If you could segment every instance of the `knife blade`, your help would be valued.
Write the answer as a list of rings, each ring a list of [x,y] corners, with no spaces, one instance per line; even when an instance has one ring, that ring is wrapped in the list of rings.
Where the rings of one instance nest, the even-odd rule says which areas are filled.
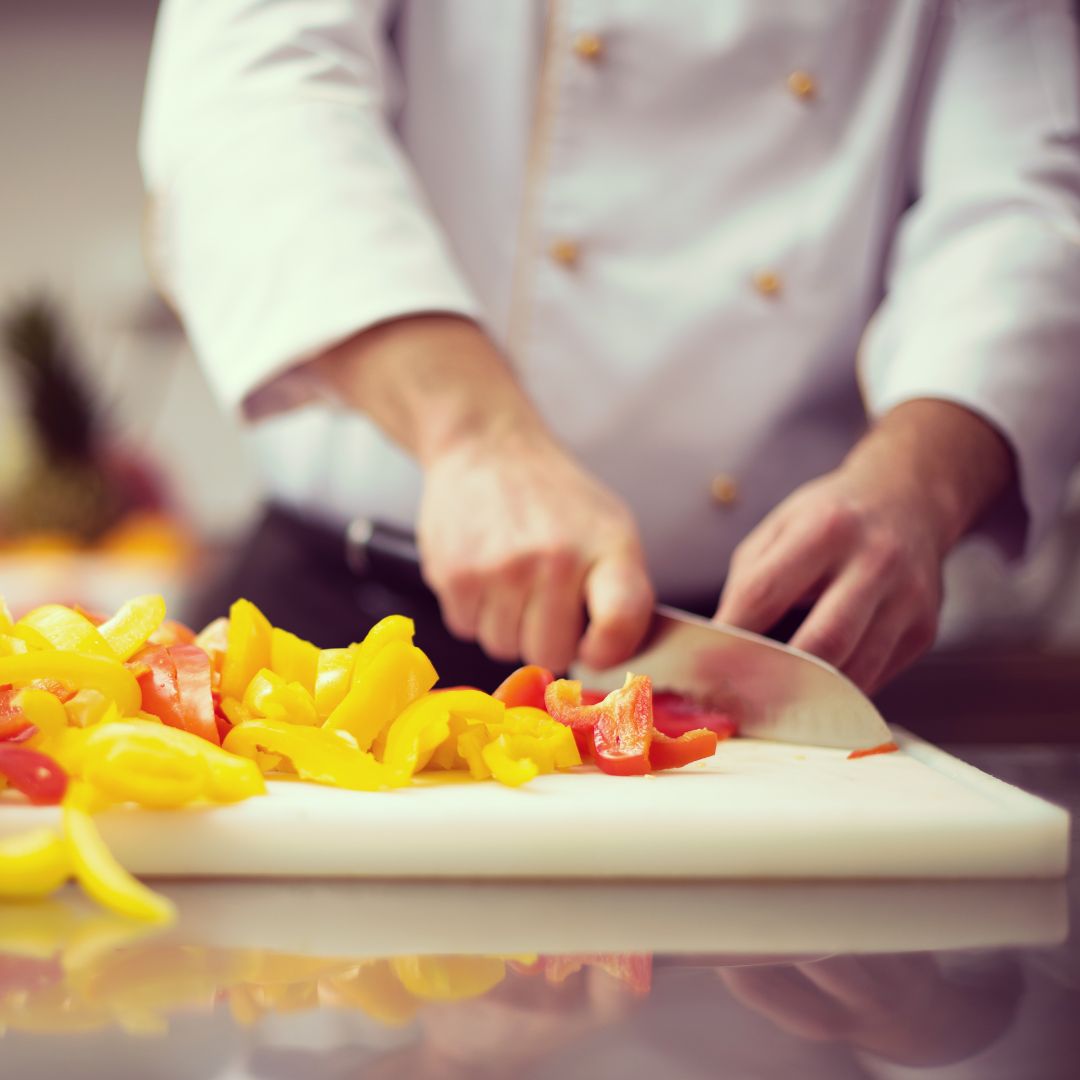
[[[627,670],[650,676],[657,691],[673,691],[729,714],[744,736],[809,745],[850,749],[874,746],[892,739],[888,727],[869,699],[839,671],[816,657],[746,630],[718,624],[663,605],[656,608],[650,631],[638,654],[619,666],[601,672],[576,663],[569,673],[591,689],[610,691],[622,685]],[[346,561],[357,574],[372,572],[416,584],[422,582],[415,538],[409,530],[358,517],[349,525],[346,535]]]
[[[887,725],[870,700],[836,668],[809,654],[740,628],[717,624],[670,607],[657,606],[649,633],[638,654],[619,666],[600,671],[576,663],[570,674],[591,689],[609,691],[621,685],[628,671],[649,676],[656,691],[673,691],[728,714],[737,724],[741,735],[762,739],[844,749],[874,746],[892,739]]]

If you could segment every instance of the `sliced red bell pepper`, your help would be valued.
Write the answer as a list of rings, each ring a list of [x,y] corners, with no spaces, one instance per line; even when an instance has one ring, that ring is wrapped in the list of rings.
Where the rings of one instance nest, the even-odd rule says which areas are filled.
[[[14,700],[18,691],[10,684],[0,686],[0,742],[20,738],[32,726]]]
[[[713,710],[677,693],[666,691],[658,691],[653,694],[653,717],[656,730],[674,739],[686,733],[703,729],[711,730],[721,739],[734,735],[738,728],[728,714]]]
[[[899,751],[899,747],[894,741],[890,741],[868,748],[862,748],[853,750],[847,755],[848,759],[856,759],[876,755],[895,752]]]
[[[41,752],[20,746],[0,745],[0,772],[12,786],[24,794],[33,803],[39,805],[58,804],[62,799],[68,786],[68,776],[56,761]]]
[[[554,675],[550,670],[536,665],[527,665],[517,669],[508,676],[493,693],[494,698],[502,701],[509,707],[527,706],[545,710],[545,690],[554,680]]]
[[[220,741],[211,688],[211,661],[205,651],[194,645],[181,644],[170,647],[150,646],[142,650],[129,662],[137,677],[142,694],[142,705],[144,710],[160,718],[166,725],[198,735],[217,745]]]
[[[599,704],[583,705],[581,683],[570,680],[557,680],[548,686],[545,697],[548,712],[553,718],[575,730],[585,729],[591,732],[593,760],[601,770],[614,775],[642,775],[650,770],[650,747],[653,733],[651,680],[646,676],[628,675],[624,686],[608,695]]]
[[[718,742],[717,733],[706,728],[686,732],[676,738],[672,738],[658,730],[654,731],[653,738],[650,749],[650,762],[654,770],[678,768],[695,761],[710,757],[715,753]]]

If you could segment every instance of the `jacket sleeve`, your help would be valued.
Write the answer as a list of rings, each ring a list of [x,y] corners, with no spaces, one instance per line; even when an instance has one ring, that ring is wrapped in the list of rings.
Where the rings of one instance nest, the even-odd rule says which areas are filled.
[[[883,303],[864,339],[860,358],[862,385],[871,414],[879,415],[906,400],[930,396],[961,404],[993,423],[1014,448],[1024,515],[996,538],[1013,557],[1037,544],[1061,506],[1070,472],[1080,458],[1080,83],[1075,19],[1068,0],[958,0],[943,7],[936,54],[928,72],[925,101],[913,139],[915,201],[901,221]]]
[[[139,152],[150,197],[147,244],[150,263],[160,286],[179,311],[216,392],[229,407],[249,407],[262,390],[264,401],[275,398],[272,387],[290,383],[283,375],[351,334],[390,318],[429,310],[477,317],[477,304],[460,274],[392,130],[396,77],[386,35],[388,4],[377,0],[164,0],[156,29]]]

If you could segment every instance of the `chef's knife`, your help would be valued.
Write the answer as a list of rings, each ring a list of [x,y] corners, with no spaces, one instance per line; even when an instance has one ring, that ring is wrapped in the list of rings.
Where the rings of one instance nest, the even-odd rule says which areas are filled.
[[[627,671],[650,676],[656,691],[673,691],[728,714],[737,724],[742,735],[771,740],[846,749],[875,746],[892,738],[887,725],[868,698],[844,675],[820,659],[757,634],[716,623],[664,606],[657,606],[648,635],[637,655],[616,667],[601,672],[576,663],[570,673],[591,689],[608,691],[622,685]],[[414,536],[407,530],[356,518],[346,532],[346,559],[355,573],[371,572],[413,582],[419,581],[419,558]]]

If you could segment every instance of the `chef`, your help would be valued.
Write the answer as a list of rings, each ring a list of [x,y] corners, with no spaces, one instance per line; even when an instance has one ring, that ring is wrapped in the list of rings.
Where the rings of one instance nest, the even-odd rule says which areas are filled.
[[[962,537],[979,531],[1015,560],[1036,548],[1055,516],[1080,449],[1080,91],[1075,20],[1069,0],[664,0],[402,0],[164,0],[150,70],[141,152],[150,197],[150,259],[223,403],[251,422],[273,507],[219,600],[245,592],[280,622],[320,640],[356,636],[364,622],[395,607],[418,614],[422,640],[454,681],[486,677],[479,650],[502,665],[521,658],[561,670],[576,656],[603,667],[633,654],[656,596],[760,632],[795,625],[792,643],[823,656],[873,691],[932,644],[942,598],[942,562]],[[345,526],[357,516],[416,531],[426,592],[350,574],[342,554]]]

